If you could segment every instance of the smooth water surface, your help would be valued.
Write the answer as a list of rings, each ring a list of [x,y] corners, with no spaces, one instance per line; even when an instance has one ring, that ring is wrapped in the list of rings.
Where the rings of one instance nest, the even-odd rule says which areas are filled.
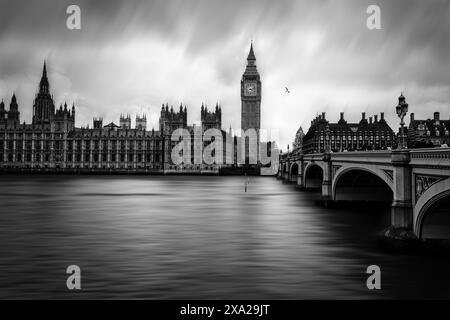
[[[93,176],[2,176],[0,183],[0,298],[85,298],[226,299],[389,298],[450,298],[449,259],[414,255],[385,254],[376,247],[376,235],[389,224],[389,209],[327,209],[318,203],[320,194],[302,191],[269,177],[251,177],[248,192],[244,192],[245,177]],[[366,267],[373,264],[380,266],[382,273],[382,291],[369,291],[366,286]],[[77,264],[81,269],[82,290],[77,292],[66,290],[66,267]]]

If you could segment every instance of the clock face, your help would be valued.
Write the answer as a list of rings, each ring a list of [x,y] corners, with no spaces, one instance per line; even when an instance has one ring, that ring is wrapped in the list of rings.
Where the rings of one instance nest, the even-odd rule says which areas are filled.
[[[256,96],[257,92],[257,87],[255,82],[247,82],[249,83],[245,83],[244,88],[244,94],[247,96]]]

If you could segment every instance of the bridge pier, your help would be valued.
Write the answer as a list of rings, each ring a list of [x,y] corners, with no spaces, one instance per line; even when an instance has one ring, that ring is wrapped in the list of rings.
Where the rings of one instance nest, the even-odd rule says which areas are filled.
[[[412,196],[412,172],[410,165],[410,157],[409,150],[394,150],[392,153],[393,175],[394,191],[394,197],[391,214],[391,225],[395,228],[400,228],[413,230],[413,219]]]
[[[284,173],[283,180],[285,183],[289,183],[290,175],[290,166],[291,164],[289,159],[286,163],[286,169]]]
[[[279,168],[277,173],[277,177],[275,178],[280,179],[282,179],[283,175],[283,170],[282,172],[283,165],[280,161]]]
[[[304,187],[303,182],[303,174],[299,174],[297,177],[297,181],[296,184],[298,188],[302,188]]]
[[[326,153],[323,158],[324,164],[322,189],[322,196],[325,204],[327,204],[332,201],[332,180],[331,159],[331,155],[330,153]]]
[[[304,168],[304,164],[303,157],[301,157],[299,162],[298,165],[298,172],[296,184],[298,188],[302,188],[304,187],[303,182]]]
[[[410,154],[409,150],[402,149],[404,150],[396,150],[392,151],[391,160],[393,168],[393,175],[394,197],[391,209],[391,225],[384,233],[385,242],[391,247],[408,247],[410,243],[415,243],[418,239],[417,235],[414,232],[413,223],[414,219],[413,214],[412,195],[414,191],[412,187],[412,169],[410,165]],[[399,245],[399,241],[406,241],[406,245]]]

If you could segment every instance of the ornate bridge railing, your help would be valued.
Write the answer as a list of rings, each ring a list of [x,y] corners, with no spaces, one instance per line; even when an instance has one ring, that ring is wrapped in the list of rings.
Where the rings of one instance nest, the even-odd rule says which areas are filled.
[[[347,152],[331,153],[331,161],[337,162],[341,161],[342,162],[377,163],[381,163],[385,164],[391,162],[391,156],[392,150],[379,150],[375,151],[365,151]]]
[[[324,154],[325,153],[318,153],[316,154],[305,154],[303,157],[304,160],[309,161],[319,161],[323,160]]]
[[[412,167],[416,165],[419,166],[435,166],[450,167],[450,148],[430,148],[428,149],[420,149],[410,150],[411,162]]]
[[[445,167],[450,166],[450,148],[429,148],[425,149],[409,149],[411,160],[411,165],[426,165],[437,166],[441,165]],[[392,150],[377,150],[375,151],[367,151],[341,152],[331,153],[331,161],[356,162],[381,163],[391,163]],[[303,159],[307,161],[317,161],[322,160],[324,153],[317,153],[315,154],[304,154]],[[295,160],[301,155],[291,153],[282,155],[282,161],[291,160]]]

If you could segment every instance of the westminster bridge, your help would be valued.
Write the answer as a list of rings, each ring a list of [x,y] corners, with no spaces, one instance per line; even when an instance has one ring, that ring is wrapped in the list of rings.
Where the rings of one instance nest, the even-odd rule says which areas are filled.
[[[412,231],[416,237],[423,238],[423,225],[428,216],[437,211],[449,211],[450,195],[450,148],[434,148],[432,149],[413,149],[327,153],[317,154],[302,154],[298,152],[285,153],[280,156],[280,164],[278,174],[278,178],[297,185],[301,188],[310,189],[321,189],[322,195],[325,201],[392,201],[391,218],[391,229]]]

